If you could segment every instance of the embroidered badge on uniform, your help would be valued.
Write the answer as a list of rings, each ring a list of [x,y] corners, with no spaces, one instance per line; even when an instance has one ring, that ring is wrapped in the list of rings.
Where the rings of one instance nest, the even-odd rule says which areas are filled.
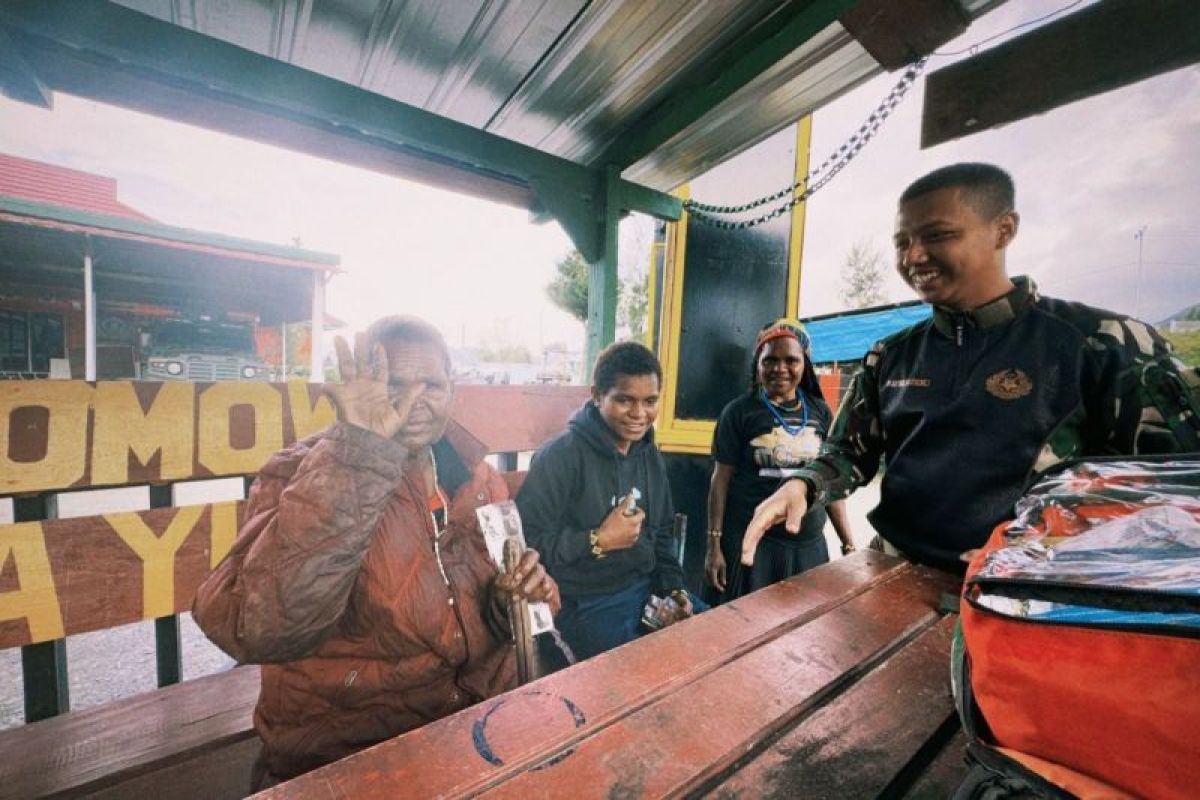
[[[987,378],[985,385],[987,391],[994,396],[1003,400],[1016,400],[1029,394],[1033,387],[1033,381],[1026,373],[1019,369],[1010,369],[997,372]]]

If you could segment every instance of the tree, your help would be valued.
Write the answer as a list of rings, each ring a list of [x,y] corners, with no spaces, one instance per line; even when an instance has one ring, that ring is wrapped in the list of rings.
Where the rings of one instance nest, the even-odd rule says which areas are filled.
[[[648,316],[648,275],[644,270],[640,276],[635,276],[620,282],[620,298],[618,310],[618,323],[627,333],[629,338],[640,342],[645,339]]]
[[[654,237],[653,220],[632,215],[621,222],[618,273],[618,301],[617,316],[618,338],[628,338],[640,341],[644,339],[648,318],[648,253]],[[546,288],[547,296],[557,306],[586,324],[588,313],[589,265],[578,251],[572,250],[556,264],[557,275]]]
[[[557,306],[585,324],[588,316],[588,281],[589,265],[577,250],[573,250],[556,263],[557,274],[551,283],[546,286],[547,297]]]
[[[649,258],[655,239],[655,222],[652,218],[637,214],[631,214],[620,223],[619,272],[619,297],[617,315],[618,337],[644,341],[649,319]]]
[[[841,296],[845,308],[850,309],[864,308],[886,302],[887,298],[883,285],[885,274],[884,260],[882,254],[865,240],[854,244],[847,255],[841,270],[842,287]]]

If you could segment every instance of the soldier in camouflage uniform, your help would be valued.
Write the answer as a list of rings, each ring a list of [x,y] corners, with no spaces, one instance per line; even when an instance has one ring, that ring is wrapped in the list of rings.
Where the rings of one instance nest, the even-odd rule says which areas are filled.
[[[824,454],[762,504],[746,533],[742,562],[751,565],[761,533],[782,520],[794,531],[809,505],[838,499],[873,479],[882,458],[885,465],[880,503],[868,517],[885,541],[915,561],[962,572],[962,553],[982,546],[994,525],[1007,518],[1026,485],[1037,474],[1071,457],[1200,450],[1197,376],[1172,358],[1169,346],[1149,325],[1115,313],[1041,296],[1030,279],[1007,277],[1004,253],[1019,229],[1012,180],[1003,170],[988,164],[956,164],[930,173],[907,188],[900,199],[894,238],[898,272],[922,299],[935,307],[932,317],[875,344],[867,354],[835,420]]]

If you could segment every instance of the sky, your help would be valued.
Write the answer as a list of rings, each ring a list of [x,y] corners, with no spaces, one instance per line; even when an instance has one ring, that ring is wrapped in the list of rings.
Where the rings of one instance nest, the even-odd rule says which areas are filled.
[[[895,302],[914,298],[892,270],[891,240],[896,198],[910,182],[938,166],[961,161],[987,161],[1004,167],[1015,179],[1021,226],[1007,257],[1009,275],[1031,274],[1045,294],[1097,305],[1156,322],[1200,301],[1200,81],[1200,67],[1188,67],[1056,109],[1051,112],[925,150],[918,149],[924,81],[918,82],[872,143],[840,175],[814,197],[808,207],[801,291],[801,315],[811,315],[839,308],[840,268],[852,244],[861,241],[881,253],[888,268],[888,300]],[[810,159],[815,166],[856,130],[899,77],[880,75],[815,115]],[[982,18],[960,38],[938,49],[938,53],[964,49],[985,37],[1064,6],[1066,2],[1009,2]],[[933,71],[958,59],[934,56],[926,71]],[[1138,281],[1138,229],[1144,225],[1141,277]]]
[[[417,313],[435,322],[453,344],[522,343],[535,352],[552,341],[582,344],[583,326],[547,301],[544,288],[572,244],[556,223],[533,225],[523,211],[241,139],[59,94],[51,112],[0,98],[0,151],[118,178],[120,200],[167,224],[337,253],[345,272],[332,280],[327,297],[328,310],[358,330],[385,313]],[[1039,116],[925,151],[918,150],[921,82],[863,153],[809,203],[801,294],[802,316],[839,310],[840,266],[851,246],[859,241],[877,249],[888,265],[895,198],[906,184],[931,168],[959,160],[990,160],[1010,170],[1017,182],[1021,230],[1009,256],[1010,273],[1034,275],[1046,293],[1089,302],[1156,321],[1200,299],[1200,97],[1200,69],[1193,66]],[[877,77],[815,114],[811,163],[818,164],[856,129],[898,77],[892,74]],[[1033,0],[1013,0],[981,19],[962,38],[940,49],[952,52],[1065,4]],[[889,269],[886,287],[891,302],[912,297]],[[1146,225],[1140,282],[1136,230]],[[645,231],[628,232],[627,241],[648,242]],[[954,61],[953,57],[934,58],[930,70]]]

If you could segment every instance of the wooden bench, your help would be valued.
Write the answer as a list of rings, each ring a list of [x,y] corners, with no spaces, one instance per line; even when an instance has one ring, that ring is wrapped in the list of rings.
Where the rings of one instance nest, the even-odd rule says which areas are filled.
[[[15,523],[0,526],[0,649],[22,646],[28,725],[0,733],[0,798],[164,796],[174,798],[240,798],[249,792],[250,769],[260,747],[251,723],[258,692],[258,668],[244,667],[182,683],[177,615],[190,609],[195,589],[232,546],[243,512],[242,500],[174,508],[170,482],[250,475],[279,447],[327,426],[334,414],[317,385],[226,383],[221,384],[35,381],[0,383],[0,496],[15,497]],[[64,637],[150,619],[156,620],[160,689],[85,710],[69,711]],[[560,430],[587,394],[581,387],[463,387],[457,391],[455,415],[488,452],[501,453],[504,467],[516,468],[516,451],[532,449]],[[150,484],[152,510],[54,520],[55,496],[63,491]]]
[[[262,798],[510,797],[649,798],[686,796],[803,798],[947,797],[965,772],[949,683],[949,653],[954,620],[938,610],[942,594],[956,590],[955,578],[870,551],[842,559],[515,690],[260,794]]]
[[[165,796],[170,797],[238,798],[250,793],[250,773],[260,747],[252,726],[252,714],[259,692],[258,667],[248,666],[155,690],[90,709],[67,713],[0,734],[0,798],[80,797],[121,798]]]

